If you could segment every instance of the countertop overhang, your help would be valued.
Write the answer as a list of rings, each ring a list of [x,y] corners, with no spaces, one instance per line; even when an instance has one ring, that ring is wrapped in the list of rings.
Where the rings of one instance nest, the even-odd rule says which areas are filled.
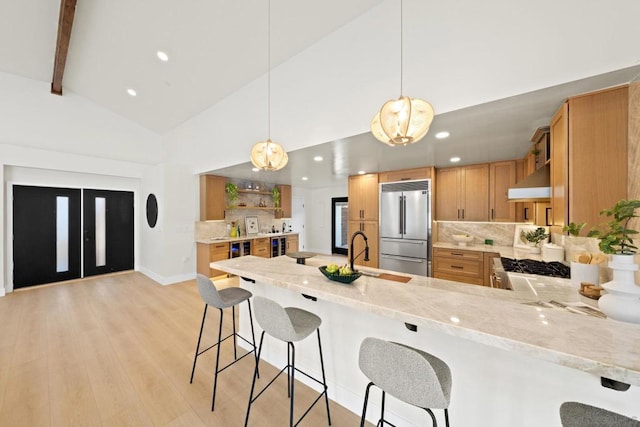
[[[522,303],[532,301],[531,296],[512,291],[482,287],[426,277],[395,273],[412,277],[408,283],[400,283],[364,275],[349,285],[333,282],[324,277],[317,267],[326,264],[329,258],[319,256],[308,260],[306,265],[295,264],[295,260],[285,256],[269,259],[251,256],[211,262],[211,267],[259,282],[301,293],[357,310],[361,310],[421,327],[437,330],[450,335],[580,370],[640,387],[640,326],[608,319],[601,319],[557,309],[547,309]],[[360,268],[364,271],[386,272],[378,269]]]

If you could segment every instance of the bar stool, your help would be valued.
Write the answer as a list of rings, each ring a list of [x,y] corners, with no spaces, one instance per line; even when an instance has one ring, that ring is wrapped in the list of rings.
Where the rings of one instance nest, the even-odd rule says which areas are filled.
[[[253,323],[250,300],[252,293],[244,289],[236,287],[231,287],[218,291],[212,281],[207,277],[201,274],[197,274],[197,284],[200,295],[205,303],[201,326],[199,334],[194,358],[190,381],[192,384],[196,366],[197,358],[202,354],[214,347],[217,347],[216,359],[211,410],[214,411],[217,385],[218,374],[227,368],[248,355],[254,353],[257,362],[257,356]],[[220,310],[220,319],[217,342],[202,351],[199,350],[208,307],[209,305]],[[252,337],[252,342],[250,342],[236,332],[235,313],[235,306],[244,301],[246,301],[249,307],[249,315]],[[220,349],[221,343],[231,337],[233,337],[234,345],[234,360],[219,370]],[[232,317],[233,333],[221,339],[222,331],[224,308],[232,307]],[[237,336],[252,346],[252,349],[240,357],[237,354]]]
[[[450,370],[446,363],[434,356],[420,350],[404,345],[375,338],[367,337],[361,344],[359,354],[359,368],[370,380],[366,390],[360,427],[365,426],[365,420],[370,386],[375,385],[382,390],[382,401],[381,416],[376,426],[393,425],[384,419],[385,399],[385,394],[388,393],[404,402],[426,410],[431,417],[434,427],[438,425],[431,408],[444,408],[446,426],[449,427],[448,409],[452,382]]]
[[[600,408],[577,402],[564,402],[560,408],[560,416],[563,427],[640,427],[640,421]]]
[[[286,370],[287,374],[287,391],[290,402],[289,427],[292,427],[300,422],[320,399],[324,395],[329,426],[331,424],[328,397],[319,327],[321,323],[321,319],[313,313],[298,308],[290,307],[284,308],[274,301],[257,295],[254,299],[255,307],[255,315],[258,323],[263,330],[261,335],[256,364],[245,421],[245,427],[248,425],[249,416],[252,403]],[[277,339],[287,343],[287,365],[254,397],[255,382],[258,375],[258,365],[265,333]],[[300,341],[311,335],[314,331],[317,333],[322,377],[322,382],[295,367],[295,349],[294,342]],[[304,375],[322,386],[322,391],[294,425],[294,387],[296,371]]]

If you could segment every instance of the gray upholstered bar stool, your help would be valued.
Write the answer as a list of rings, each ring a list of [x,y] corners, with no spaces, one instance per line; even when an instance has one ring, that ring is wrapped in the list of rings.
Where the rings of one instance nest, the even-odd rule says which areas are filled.
[[[384,419],[385,399],[385,394],[388,393],[404,402],[426,410],[431,417],[434,427],[438,425],[431,408],[439,408],[444,409],[445,421],[447,427],[449,426],[448,408],[452,383],[450,370],[446,363],[436,357],[425,352],[405,345],[369,337],[362,341],[359,354],[359,367],[370,381],[366,389],[361,423],[361,427],[365,425],[365,420],[369,393],[371,386],[375,385],[382,390],[381,416],[376,426],[382,426],[386,424],[393,425]]]
[[[248,425],[249,416],[252,403],[286,370],[287,374],[287,391],[290,402],[289,427],[297,425],[309,412],[318,401],[324,396],[327,412],[328,424],[331,425],[328,397],[319,327],[322,320],[316,315],[308,311],[293,307],[284,308],[274,301],[263,297],[256,296],[254,300],[256,320],[263,330],[258,349],[258,358],[256,364],[245,421],[245,427]],[[255,383],[258,372],[258,365],[265,333],[277,339],[287,343],[287,365],[279,371],[277,375],[259,392],[254,396]],[[317,333],[322,377],[322,382],[295,367],[295,348],[294,343],[303,340],[315,331]],[[294,423],[294,387],[296,371],[304,375],[322,386],[322,391],[299,419]]]
[[[190,381],[192,383],[195,371],[197,359],[200,355],[214,347],[217,347],[216,360],[213,387],[212,403],[211,410],[213,411],[215,407],[215,403],[218,374],[241,359],[250,354],[254,354],[257,363],[257,356],[253,323],[250,300],[252,293],[244,289],[236,287],[231,287],[218,291],[212,281],[202,274],[197,274],[197,286],[200,294],[205,303],[204,311],[196,348],[193,364]],[[208,305],[219,309],[220,315],[220,319],[217,342],[200,352],[200,344],[205,323]],[[250,342],[236,332],[235,313],[235,306],[245,301],[248,303],[252,338],[252,342]],[[221,343],[231,337],[233,338],[234,350],[234,360],[222,368],[219,368],[220,351]],[[232,317],[233,333],[221,339],[224,309],[232,307]],[[237,336],[252,346],[252,350],[238,357],[237,352]]]
[[[600,408],[577,402],[564,402],[560,408],[560,416],[563,427],[640,427],[640,421]]]

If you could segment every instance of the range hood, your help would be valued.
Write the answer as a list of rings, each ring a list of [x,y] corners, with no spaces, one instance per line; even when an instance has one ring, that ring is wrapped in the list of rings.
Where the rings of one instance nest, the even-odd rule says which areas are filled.
[[[548,163],[541,168],[537,170],[512,187],[508,189],[508,200],[511,202],[549,202],[551,197],[550,176],[550,168]]]

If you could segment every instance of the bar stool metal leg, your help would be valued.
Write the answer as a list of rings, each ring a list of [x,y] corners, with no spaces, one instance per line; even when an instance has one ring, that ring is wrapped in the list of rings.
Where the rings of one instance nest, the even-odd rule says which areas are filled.
[[[317,334],[318,344],[320,357],[321,369],[324,390],[324,394],[327,413],[328,420],[328,424],[331,425],[331,420],[329,407],[328,396],[328,390],[325,373],[324,367],[322,347],[321,342],[319,329],[316,330]]]
[[[192,384],[194,375],[197,359],[200,353],[199,354],[199,349],[206,317],[208,305],[205,303],[204,311],[199,334],[195,353],[194,358],[192,370],[190,380],[190,384],[191,382]]]

